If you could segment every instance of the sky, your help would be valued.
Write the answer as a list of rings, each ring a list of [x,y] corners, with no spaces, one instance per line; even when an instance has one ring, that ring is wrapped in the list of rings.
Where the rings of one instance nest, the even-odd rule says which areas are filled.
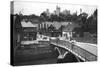
[[[69,10],[70,10],[71,14],[77,11],[78,14],[80,14],[80,7],[82,10],[82,12],[86,12],[90,17],[91,13],[92,15],[93,13],[96,9],[97,7],[96,6],[82,5],[78,5],[68,4],[54,3],[45,3],[31,2],[23,2],[15,1],[14,4],[14,14],[21,12],[23,15],[28,15],[32,14],[39,15],[44,11],[46,11],[46,9],[49,9],[50,13],[51,13],[55,12],[53,11],[56,10],[56,6],[60,7],[61,8],[61,12],[66,9]]]

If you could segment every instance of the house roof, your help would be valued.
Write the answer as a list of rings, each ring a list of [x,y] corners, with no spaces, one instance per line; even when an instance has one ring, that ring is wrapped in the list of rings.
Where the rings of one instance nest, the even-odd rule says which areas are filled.
[[[21,23],[22,27],[38,27],[38,24],[34,24],[28,21],[29,22],[22,21]]]
[[[68,24],[67,26],[64,26],[66,27],[62,30],[66,32],[71,31],[76,27],[79,27],[79,25],[75,23],[70,23],[72,24]]]

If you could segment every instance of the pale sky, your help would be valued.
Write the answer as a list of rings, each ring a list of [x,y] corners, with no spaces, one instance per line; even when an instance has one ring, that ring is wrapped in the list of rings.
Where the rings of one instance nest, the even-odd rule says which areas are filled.
[[[80,11],[80,7],[82,10],[82,12],[85,12],[89,14],[89,17],[94,11],[94,9],[95,11],[97,7],[95,6],[90,6],[82,5],[78,5],[64,4],[50,3],[40,3],[34,2],[36,3],[32,2],[14,2],[14,14],[19,13],[21,10],[22,14],[27,15],[33,14],[38,15],[39,15],[44,11],[47,9],[49,9],[50,13],[51,13],[55,12],[53,11],[56,10],[56,6],[59,6],[61,8],[61,12],[66,9],[69,10],[70,10],[71,13],[73,13],[77,11],[79,15]]]

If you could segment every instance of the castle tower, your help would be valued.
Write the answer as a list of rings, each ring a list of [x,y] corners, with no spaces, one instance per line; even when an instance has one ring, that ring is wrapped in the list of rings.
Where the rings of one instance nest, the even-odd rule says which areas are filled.
[[[82,9],[80,7],[80,15],[82,13]]]
[[[61,8],[60,10],[60,7],[56,6],[56,12],[55,12],[57,16],[59,16]]]

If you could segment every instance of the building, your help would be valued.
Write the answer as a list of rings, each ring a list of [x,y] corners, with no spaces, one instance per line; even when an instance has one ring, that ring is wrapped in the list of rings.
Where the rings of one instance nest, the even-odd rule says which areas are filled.
[[[38,24],[34,23],[34,24],[30,21],[28,21],[26,22],[27,19],[23,19],[21,22],[22,29],[21,34],[21,41],[29,41],[36,40],[37,36],[36,38],[37,35],[38,29]]]
[[[68,25],[64,27],[66,28],[63,28],[62,35],[62,37],[65,39],[71,40],[72,36],[73,38],[73,32],[74,34],[73,30],[75,27],[79,27],[79,25],[72,22],[68,22]]]
[[[60,7],[56,6],[56,10],[54,12],[55,15],[59,16],[61,10]]]
[[[70,14],[70,10],[65,10],[61,12],[63,13],[61,14],[68,15]]]
[[[45,14],[50,17],[51,13],[50,15],[49,9],[46,9]]]

